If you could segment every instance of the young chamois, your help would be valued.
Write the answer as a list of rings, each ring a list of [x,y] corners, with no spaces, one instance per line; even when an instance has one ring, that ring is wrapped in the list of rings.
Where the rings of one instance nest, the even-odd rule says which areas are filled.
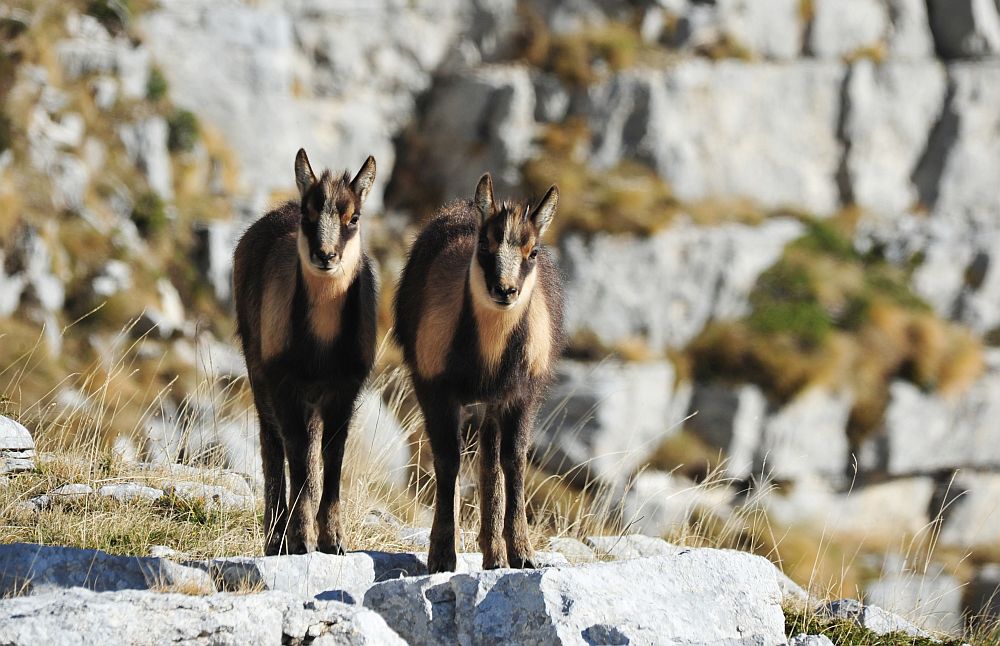
[[[301,200],[288,202],[255,222],[240,239],[234,254],[234,295],[238,326],[259,421],[264,481],[266,554],[312,552],[343,553],[344,541],[340,515],[340,479],[345,443],[357,396],[373,365],[375,351],[377,283],[371,263],[363,249],[360,230],[361,208],[375,180],[375,159],[370,156],[352,181],[349,174],[314,176],[304,149],[295,158],[295,178]],[[285,464],[287,458],[290,487],[286,489]]]
[[[474,200],[447,205],[415,241],[401,278],[395,302],[396,336],[411,374],[431,445],[437,485],[428,567],[431,573],[456,569],[454,493],[460,465],[461,436],[460,419],[463,406],[477,401],[486,405],[486,420],[479,432],[481,527],[479,538],[485,568],[534,567],[525,511],[524,474],[536,413],[564,341],[561,286],[557,266],[540,242],[556,211],[558,192],[554,185],[535,208],[508,201],[496,203],[489,173],[479,181]]]

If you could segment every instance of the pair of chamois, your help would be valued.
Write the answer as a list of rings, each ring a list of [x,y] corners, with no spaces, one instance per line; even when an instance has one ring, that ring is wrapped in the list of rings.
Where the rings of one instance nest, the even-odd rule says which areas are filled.
[[[462,407],[475,402],[486,404],[487,416],[479,432],[481,527],[479,538],[485,568],[534,567],[525,511],[524,473],[536,412],[564,341],[561,285],[555,262],[541,241],[555,214],[559,193],[554,185],[536,206],[494,198],[491,176],[480,179],[474,198],[444,206],[414,242],[397,288],[394,335],[403,350],[431,444],[437,487],[428,563],[431,573],[456,569],[454,494],[460,466]],[[314,174],[303,149],[295,159],[295,176],[300,198],[264,215],[248,229],[235,248],[234,293],[238,326],[259,421],[264,479],[266,554],[345,551],[340,511],[340,479],[346,439],[358,395],[373,366],[376,340],[377,283],[372,263],[363,249],[360,232],[362,207],[375,179],[375,160],[370,156],[356,175]]]

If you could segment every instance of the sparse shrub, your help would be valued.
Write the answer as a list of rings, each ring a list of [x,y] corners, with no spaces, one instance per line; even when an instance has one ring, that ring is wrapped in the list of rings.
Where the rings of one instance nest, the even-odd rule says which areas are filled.
[[[199,124],[196,116],[190,111],[181,109],[174,112],[168,119],[168,149],[173,152],[188,152],[193,148],[199,137]]]
[[[132,5],[131,0],[90,0],[86,9],[86,13],[96,18],[111,32],[115,34],[125,31],[129,23],[132,11]]]
[[[166,97],[169,89],[168,81],[160,69],[154,66],[151,70],[147,82],[146,94],[148,101],[157,102]]]
[[[142,236],[148,238],[157,236],[165,227],[167,220],[164,202],[154,191],[147,191],[142,193],[137,197],[132,210],[132,219]]]
[[[603,64],[610,70],[620,70],[634,65],[643,45],[639,33],[633,26],[623,23],[610,23],[599,28],[592,28],[569,34],[553,34],[549,32],[542,19],[529,11],[523,14],[524,29],[520,45],[520,57],[535,66],[555,74],[567,84],[578,87],[585,87],[599,80],[598,67]]]

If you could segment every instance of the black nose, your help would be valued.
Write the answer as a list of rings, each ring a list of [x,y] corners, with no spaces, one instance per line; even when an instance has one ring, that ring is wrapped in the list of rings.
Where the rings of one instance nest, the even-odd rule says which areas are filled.
[[[336,262],[339,256],[339,254],[335,251],[316,250],[313,255],[319,263],[326,265],[332,264]]]
[[[495,298],[499,300],[509,301],[517,295],[518,289],[514,287],[495,286],[492,291]]]

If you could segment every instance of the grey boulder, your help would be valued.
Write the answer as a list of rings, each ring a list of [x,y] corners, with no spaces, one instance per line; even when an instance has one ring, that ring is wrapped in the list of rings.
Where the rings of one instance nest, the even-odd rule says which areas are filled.
[[[14,473],[35,470],[35,447],[33,439],[30,433],[23,425],[12,419],[4,416],[0,416],[0,474]]]
[[[472,574],[440,575],[379,583],[366,594],[365,606],[379,612],[403,638],[413,643],[469,645],[507,643],[530,644],[626,643],[639,644],[780,644],[785,642],[781,595],[775,567],[763,558],[736,552],[701,549],[680,551],[671,556],[530,571],[497,570]]]
[[[220,594],[200,597],[133,591],[98,593],[73,588],[38,596],[0,601],[0,642],[14,646],[44,643],[71,643],[83,646],[102,646],[113,643],[136,644],[175,644],[222,645],[271,644],[406,645],[378,615],[367,610],[338,603],[298,599],[286,593],[270,592],[246,595]]]

